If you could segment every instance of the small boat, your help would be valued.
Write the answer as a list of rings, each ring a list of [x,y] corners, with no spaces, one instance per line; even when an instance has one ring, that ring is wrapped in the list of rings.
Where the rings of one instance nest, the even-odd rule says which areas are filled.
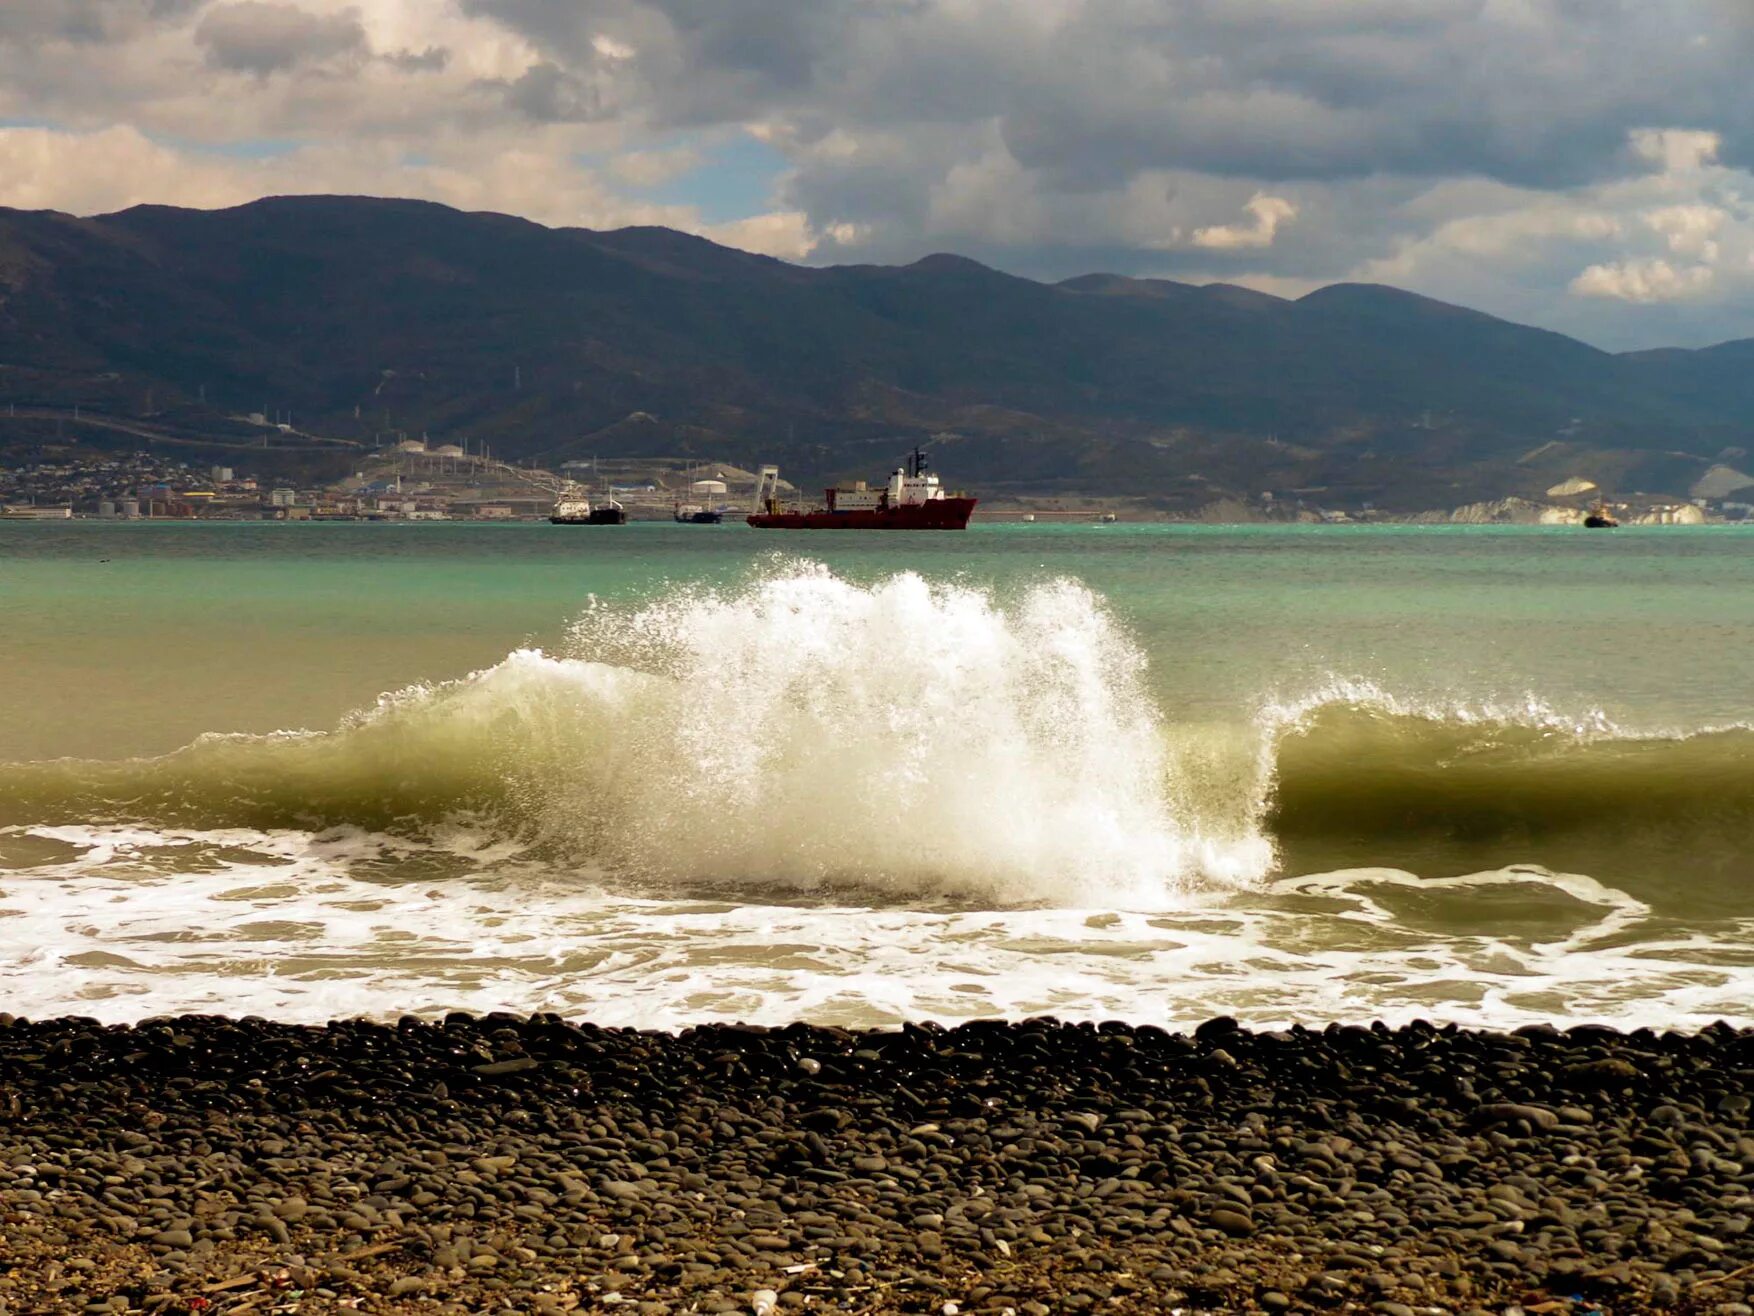
[[[594,505],[582,495],[574,494],[561,496],[555,503],[549,519],[552,524],[577,525],[621,525],[627,522],[627,513],[620,503],[611,498]]]
[[[1098,518],[1096,524],[1103,525],[1115,524],[1118,518],[1116,513],[1111,511],[1102,513]]]
[[[1618,526],[1619,522],[1612,514],[1605,502],[1600,501],[1584,516],[1583,525],[1587,528],[1613,528]]]
[[[1025,523],[1033,523],[1036,521],[1036,517],[1034,513],[1025,513],[1020,520]]]
[[[746,520],[755,528],[806,529],[917,529],[960,530],[966,528],[978,499],[960,494],[947,494],[936,475],[928,473],[924,452],[916,447],[904,468],[896,468],[885,485],[871,489],[864,480],[846,488],[825,489],[824,506],[811,509],[782,507],[779,497],[778,466],[761,467],[755,497],[755,510]]]
[[[691,504],[676,503],[673,513],[674,522],[683,524],[720,524],[724,520],[722,511]]]

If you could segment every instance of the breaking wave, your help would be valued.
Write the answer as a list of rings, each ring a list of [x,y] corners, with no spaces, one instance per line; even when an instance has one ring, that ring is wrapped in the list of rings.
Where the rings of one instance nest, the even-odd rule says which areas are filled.
[[[415,836],[457,826],[627,886],[807,890],[828,886],[1065,907],[1168,908],[1200,888],[1256,885],[1269,875],[1388,865],[1435,876],[1519,862],[1603,876],[1685,866],[1692,875],[1754,870],[1754,733],[1744,726],[1655,736],[1629,735],[1598,715],[1566,720],[1536,702],[1512,710],[1410,705],[1374,688],[1338,685],[1223,728],[1180,724],[1151,697],[1144,653],[1094,593],[1072,581],[1041,582],[1010,595],[903,574],[859,585],[811,564],[787,563],[733,589],[683,588],[645,606],[588,608],[563,654],[519,651],[469,678],[391,693],[331,731],[206,737],[167,757],[119,762],[68,761],[0,766],[0,828],[89,822],[317,831],[340,827]]]
[[[1465,873],[1487,864],[1532,863],[1609,878],[1689,885],[1695,907],[1710,900],[1710,877],[1754,875],[1754,729],[1741,725],[1650,734],[1625,731],[1599,712],[1566,718],[1535,699],[1513,708],[1411,705],[1373,688],[1341,686],[1267,718],[1270,788],[1262,817],[1275,839],[1282,867],[1302,873],[1365,865],[1392,865],[1423,873]],[[1746,894],[1725,890],[1733,905],[1746,905]]]
[[[863,587],[814,566],[789,564],[732,591],[683,590],[637,610],[592,607],[575,626],[568,657],[523,650],[463,680],[393,693],[331,733],[209,737],[165,758],[115,764],[63,763],[6,769],[2,823],[144,818],[187,825],[315,828],[343,824],[390,832],[465,818],[626,879],[806,886],[831,883],[1033,902],[1115,902],[1152,908],[1200,876],[1244,880],[1264,870],[1269,848],[1251,837],[1207,836],[1194,818],[1167,808],[1165,742],[1157,711],[1143,688],[1144,656],[1091,592],[1069,581],[1038,584],[1007,604],[982,591],[901,574]]]

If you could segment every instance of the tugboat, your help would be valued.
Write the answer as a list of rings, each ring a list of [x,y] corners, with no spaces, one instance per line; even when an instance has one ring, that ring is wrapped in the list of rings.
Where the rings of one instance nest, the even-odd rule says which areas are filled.
[[[833,487],[824,490],[824,506],[813,509],[783,508],[778,497],[778,466],[762,466],[757,486],[754,510],[746,521],[755,528],[811,529],[965,529],[978,499],[963,494],[947,495],[936,474],[928,474],[925,454],[916,446],[904,468],[897,468],[884,485],[873,490],[862,480],[847,488]]]
[[[1619,522],[1612,514],[1604,501],[1598,501],[1584,518],[1583,525],[1587,528],[1613,528],[1618,526]]]
[[[679,502],[674,506],[673,517],[675,522],[683,524],[720,524],[723,519],[722,511],[691,504],[683,504]]]
[[[573,492],[562,495],[555,503],[549,519],[552,524],[571,525],[624,525],[627,520],[627,513],[621,504],[611,498],[594,505],[581,493]]]

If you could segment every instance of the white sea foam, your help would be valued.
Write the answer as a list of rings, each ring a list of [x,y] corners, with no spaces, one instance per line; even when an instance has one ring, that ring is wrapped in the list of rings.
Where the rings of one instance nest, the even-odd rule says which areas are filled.
[[[1566,735],[1582,741],[1597,737],[1613,738],[1631,735],[1601,708],[1590,704],[1570,711],[1532,690],[1515,699],[1480,700],[1466,697],[1411,697],[1372,680],[1335,674],[1297,694],[1274,693],[1259,701],[1254,720],[1270,742],[1285,735],[1307,732],[1319,714],[1337,708],[1348,708],[1382,717],[1454,726],[1458,728],[1504,726]]]
[[[1680,1026],[1753,1018],[1754,957],[1745,950],[1754,920],[1725,925],[1717,935],[1668,935],[1645,926],[1649,910],[1631,896],[1583,876],[1517,868],[1432,881],[1385,869],[1283,879],[1250,896],[1216,895],[1176,911],[1071,908],[928,910],[843,904],[634,899],[536,864],[508,849],[357,833],[152,832],[141,828],[55,828],[36,835],[81,852],[0,878],[0,997],[14,1014],[84,1014],[115,1022],[192,1009],[303,1020],[465,1009],[553,1010],[605,1024],[674,1027],[710,1019],[879,1025],[906,1019],[1037,1015],[1184,1024],[1225,1012],[1256,1026],[1423,1017],[1502,1027],[1544,1019]]]
[[[865,587],[798,565],[731,592],[684,592],[638,612],[590,613],[574,632],[574,658],[522,652],[464,682],[393,695],[346,733],[366,745],[385,737],[411,739],[427,753],[491,760],[527,829],[554,853],[584,857],[634,881],[810,889],[823,884],[1023,903],[1172,908],[1199,881],[1250,882],[1266,872],[1272,849],[1248,817],[1201,806],[1167,750],[1157,709],[1143,688],[1144,656],[1088,589],[1065,581],[1036,586],[1008,605],[977,589],[933,584],[906,572]]]

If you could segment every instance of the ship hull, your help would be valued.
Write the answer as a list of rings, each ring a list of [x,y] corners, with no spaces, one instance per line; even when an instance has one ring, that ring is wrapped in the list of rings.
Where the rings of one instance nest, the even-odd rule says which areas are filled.
[[[553,515],[549,518],[550,524],[565,525],[623,525],[628,520],[625,511],[619,508],[594,509],[587,516]]]
[[[853,530],[965,530],[978,499],[972,498],[944,498],[891,508],[850,510],[778,511],[752,514],[746,519],[755,528]]]

